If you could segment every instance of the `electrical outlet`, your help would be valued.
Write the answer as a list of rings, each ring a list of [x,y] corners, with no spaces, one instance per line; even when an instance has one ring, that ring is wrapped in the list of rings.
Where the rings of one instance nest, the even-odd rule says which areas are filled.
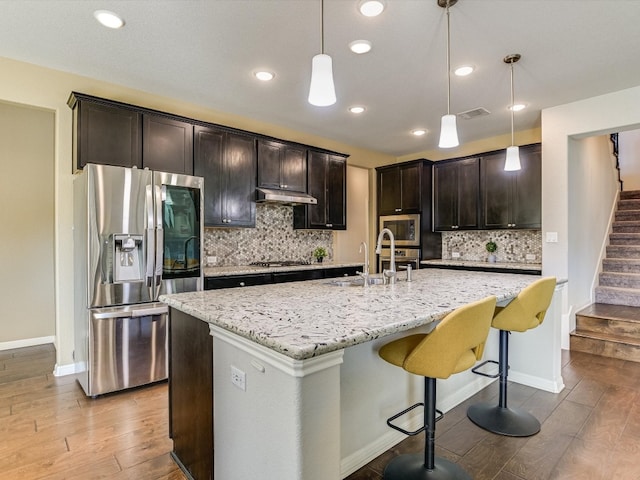
[[[206,257],[207,261],[207,264],[210,265],[216,265],[217,263],[217,257],[215,256],[208,256]]]
[[[536,255],[534,254],[526,254],[526,259],[527,261],[531,261],[536,260]]]
[[[236,367],[231,365],[231,381],[233,385],[246,392],[246,377],[244,372]]]
[[[452,258],[460,258],[460,256],[461,256],[459,252],[452,252]]]

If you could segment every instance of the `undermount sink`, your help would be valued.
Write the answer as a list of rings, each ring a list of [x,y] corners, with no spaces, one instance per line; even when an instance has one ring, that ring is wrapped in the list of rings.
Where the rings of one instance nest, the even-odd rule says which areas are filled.
[[[354,278],[350,279],[344,278],[339,279],[335,279],[328,282],[329,285],[343,287],[364,287],[364,278]],[[380,285],[384,283],[384,279],[380,276],[381,277],[373,276],[369,276],[369,285]]]

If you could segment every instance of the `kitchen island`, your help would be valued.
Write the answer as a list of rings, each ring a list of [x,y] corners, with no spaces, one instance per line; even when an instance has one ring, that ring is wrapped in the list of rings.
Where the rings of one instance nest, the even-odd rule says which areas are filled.
[[[227,480],[257,478],[288,480],[342,479],[402,439],[401,435],[385,426],[385,418],[422,398],[422,380],[379,360],[377,351],[381,345],[397,337],[411,333],[429,331],[434,322],[461,305],[493,294],[504,304],[535,279],[528,275],[440,270],[414,271],[414,281],[406,282],[402,273],[396,285],[339,286],[332,279],[169,295],[160,298],[171,307],[172,329],[187,319],[209,327],[212,338],[211,358],[201,358],[198,362],[212,363],[212,395],[215,478]],[[510,379],[552,391],[560,391],[563,387],[560,372],[560,308],[555,298],[544,325],[526,334],[526,339],[513,338]],[[438,383],[438,408],[447,411],[488,384],[492,380],[464,372]],[[497,358],[497,332],[491,331],[485,356]],[[411,418],[406,427],[420,419]]]

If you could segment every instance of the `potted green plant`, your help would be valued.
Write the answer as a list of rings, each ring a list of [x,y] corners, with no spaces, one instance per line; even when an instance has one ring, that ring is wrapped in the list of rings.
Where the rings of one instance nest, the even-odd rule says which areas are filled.
[[[322,263],[324,257],[328,256],[327,250],[323,247],[318,247],[313,251],[313,255],[316,259],[318,263]]]
[[[495,263],[497,258],[494,252],[497,250],[497,244],[493,241],[491,240],[486,243],[485,247],[489,254],[488,258],[488,262],[493,263]]]

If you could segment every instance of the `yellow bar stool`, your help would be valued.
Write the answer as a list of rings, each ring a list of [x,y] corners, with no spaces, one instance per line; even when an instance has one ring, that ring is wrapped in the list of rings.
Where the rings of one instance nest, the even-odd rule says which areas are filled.
[[[491,296],[484,299],[458,308],[442,319],[430,333],[410,335],[384,345],[379,351],[379,356],[386,361],[411,373],[425,377],[424,403],[418,403],[386,420],[389,426],[407,435],[416,435],[425,431],[425,447],[424,454],[408,454],[395,457],[386,467],[383,476],[384,480],[453,479],[470,480],[469,475],[458,465],[443,458],[435,457],[435,423],[443,416],[442,412],[436,410],[436,379],[445,379],[456,373],[469,369],[481,358],[496,303],[496,297]],[[392,421],[419,406],[424,406],[424,423],[420,429],[410,432],[392,424]],[[436,420],[436,412],[440,415]]]
[[[492,323],[492,327],[500,330],[499,361],[487,360],[473,369],[474,373],[492,378],[500,378],[499,384],[500,388],[498,405],[483,403],[472,405],[467,411],[468,418],[474,423],[484,429],[494,433],[507,436],[522,437],[534,435],[540,431],[540,423],[534,416],[522,409],[507,406],[508,359],[509,335],[511,331],[523,332],[539,326],[543,322],[546,312],[549,307],[556,285],[556,277],[545,277],[534,282],[525,288],[505,307],[497,307]],[[498,364],[498,374],[491,375],[478,370],[488,363]]]

